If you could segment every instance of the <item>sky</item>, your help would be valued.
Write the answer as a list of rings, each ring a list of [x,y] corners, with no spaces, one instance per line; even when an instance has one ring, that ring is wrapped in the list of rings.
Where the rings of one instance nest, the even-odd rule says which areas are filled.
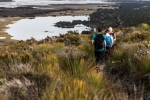
[[[15,1],[105,1],[107,0],[12,0]],[[150,0],[141,0],[144,1],[150,1]],[[121,1],[125,1],[126,0],[119,0]],[[112,1],[110,0],[109,0],[108,1]],[[131,1],[129,0],[128,0],[127,1]],[[136,0],[138,1],[140,0]],[[116,0],[114,0],[114,1],[115,1]]]
[[[72,3],[70,4],[76,3],[80,4],[93,3],[107,3],[102,1],[109,1],[107,0],[12,0],[15,2],[0,2],[0,7],[13,7],[11,8],[24,5],[42,5],[57,4],[67,4]],[[146,1],[150,1],[150,0],[144,0]],[[121,0],[119,1],[123,1],[125,0]],[[129,1],[131,0],[127,0]]]

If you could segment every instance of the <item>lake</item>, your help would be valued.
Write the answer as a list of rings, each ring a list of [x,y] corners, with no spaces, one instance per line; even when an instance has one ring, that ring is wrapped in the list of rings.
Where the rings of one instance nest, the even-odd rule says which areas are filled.
[[[90,16],[63,16],[53,17],[50,16],[46,17],[37,17],[34,19],[22,19],[12,24],[10,24],[6,27],[10,27],[5,31],[12,36],[14,36],[10,39],[23,40],[30,39],[32,37],[36,39],[36,40],[40,40],[43,39],[48,36],[52,37],[53,36],[59,36],[59,34],[66,34],[68,30],[69,31],[78,31],[80,33],[84,30],[86,31],[90,29],[90,27],[87,27],[81,24],[76,25],[74,28],[59,28],[54,26],[55,23],[61,21],[67,21],[80,20],[85,21],[83,20],[88,20],[88,17]]]

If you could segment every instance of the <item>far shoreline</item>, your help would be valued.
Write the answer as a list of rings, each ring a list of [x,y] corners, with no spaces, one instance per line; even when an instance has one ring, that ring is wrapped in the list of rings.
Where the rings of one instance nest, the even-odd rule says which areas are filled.
[[[33,4],[30,8],[30,5],[29,8],[23,7],[15,9],[5,8],[0,8],[2,10],[7,12],[3,13],[0,13],[0,21],[1,25],[0,30],[0,37],[6,37],[6,39],[0,39],[0,45],[6,45],[4,44],[11,42],[15,42],[19,40],[14,40],[10,38],[14,36],[11,36],[3,30],[6,30],[8,28],[7,25],[11,24],[19,20],[27,18],[42,17],[54,16],[52,17],[61,16],[82,16],[80,15],[86,16],[91,14],[97,10],[97,9],[102,8],[108,9],[112,9],[116,7],[118,7],[113,5],[99,4],[73,4],[75,5],[69,4],[62,4],[64,5],[58,4],[46,6],[39,6],[39,8],[33,9],[31,8],[34,7],[37,5],[33,6]],[[47,10],[47,8],[54,8],[54,10]],[[36,11],[37,11],[37,13],[33,12]],[[31,14],[34,13],[34,16]],[[23,15],[27,15],[29,16],[24,16]],[[22,18],[19,16],[23,16]],[[12,14],[14,15],[11,15]],[[33,16],[30,16],[31,15]],[[5,17],[2,17],[3,16]]]

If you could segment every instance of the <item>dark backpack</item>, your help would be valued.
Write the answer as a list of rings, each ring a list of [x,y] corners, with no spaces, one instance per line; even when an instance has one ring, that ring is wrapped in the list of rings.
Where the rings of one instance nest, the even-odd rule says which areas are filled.
[[[96,37],[94,41],[94,46],[96,50],[101,49],[102,49],[104,44],[103,45],[104,39],[104,38],[102,34],[96,34]]]

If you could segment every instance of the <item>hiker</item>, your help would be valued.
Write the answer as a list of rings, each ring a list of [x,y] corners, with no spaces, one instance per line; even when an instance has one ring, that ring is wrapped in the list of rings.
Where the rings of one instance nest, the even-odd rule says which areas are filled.
[[[98,32],[92,36],[92,44],[94,44],[94,51],[96,60],[96,64],[99,65],[101,65],[105,60],[105,53],[104,55],[106,48],[106,41],[105,36],[106,35],[102,34],[102,28],[98,27],[97,27],[96,31]]]
[[[107,49],[112,48],[114,41],[114,39],[112,35],[110,33],[109,35],[109,30],[106,30],[105,32],[106,44],[106,49],[109,48]]]
[[[113,36],[108,33],[111,31],[107,30],[105,31],[106,45],[106,49],[105,56],[105,60],[109,59],[108,58],[111,54],[113,46],[114,40]]]
[[[115,43],[116,39],[116,35],[113,31],[112,27],[109,27],[108,30],[109,30],[109,34],[113,36],[114,40]]]

